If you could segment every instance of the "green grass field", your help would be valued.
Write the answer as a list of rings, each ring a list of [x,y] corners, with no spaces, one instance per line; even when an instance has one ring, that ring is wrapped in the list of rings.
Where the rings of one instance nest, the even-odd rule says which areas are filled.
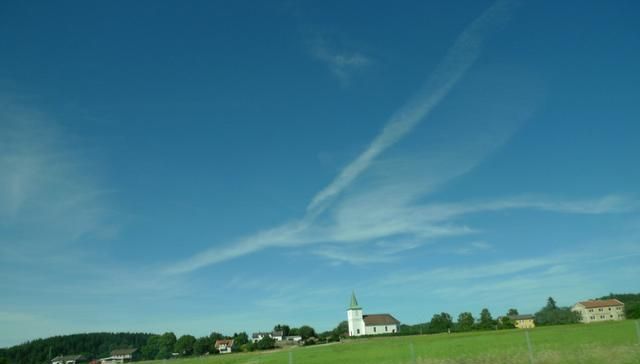
[[[301,347],[267,352],[243,353],[174,360],[174,364],[289,364],[290,356],[294,364],[314,364],[333,363],[346,364],[461,363],[530,363],[524,330],[507,330],[503,331],[376,338],[356,340],[350,342],[306,347]],[[640,363],[640,347],[634,320],[607,323],[575,325],[536,328],[529,331],[534,363],[573,363],[587,364]],[[152,363],[159,364],[163,361],[157,361]]]

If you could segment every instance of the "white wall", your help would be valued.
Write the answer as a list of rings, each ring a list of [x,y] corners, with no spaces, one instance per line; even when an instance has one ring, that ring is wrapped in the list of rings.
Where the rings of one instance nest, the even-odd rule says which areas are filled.
[[[384,325],[366,326],[365,333],[366,331],[366,335],[392,334],[391,333],[397,332],[397,327],[394,323],[393,325]]]
[[[365,326],[364,321],[362,317],[362,309],[348,309],[347,313],[349,332],[349,336],[360,336],[365,335]]]

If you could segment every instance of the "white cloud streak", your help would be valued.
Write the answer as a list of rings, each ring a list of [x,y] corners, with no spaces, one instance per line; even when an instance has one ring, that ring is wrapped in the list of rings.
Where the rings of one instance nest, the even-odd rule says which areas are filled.
[[[350,81],[352,73],[367,67],[373,63],[373,60],[369,57],[357,52],[338,51],[331,47],[325,39],[321,38],[317,38],[311,45],[311,53],[313,57],[327,64],[332,73],[334,74],[343,85],[347,85]]]
[[[355,241],[398,233],[412,232],[425,236],[448,234],[451,227],[435,226],[418,227],[415,223],[410,225],[397,218],[376,232],[352,224],[350,228],[345,229],[320,227],[314,226],[314,220],[328,208],[333,199],[337,196],[368,168],[378,156],[405,136],[436,107],[476,60],[487,37],[509,20],[515,2],[504,0],[498,0],[463,31],[437,67],[421,91],[409,102],[394,114],[382,131],[372,142],[368,148],[342,170],[336,179],[314,196],[307,208],[307,213],[301,220],[295,221],[255,234],[222,247],[215,247],[171,266],[165,271],[172,274],[187,272],[261,250],[270,246],[282,246],[303,245],[326,241]],[[350,57],[332,57],[331,62],[341,65],[362,65],[368,62],[364,58],[355,56]]]
[[[348,165],[341,172],[330,184],[315,195],[308,207],[308,211],[313,213],[322,209],[330,200],[336,196],[361,175],[378,156],[405,136],[421,122],[441,101],[461,78],[478,57],[486,38],[495,30],[499,28],[510,18],[513,2],[499,0],[468,26],[458,38],[443,60],[437,67],[421,92],[393,115],[382,131],[371,143],[367,149]]]

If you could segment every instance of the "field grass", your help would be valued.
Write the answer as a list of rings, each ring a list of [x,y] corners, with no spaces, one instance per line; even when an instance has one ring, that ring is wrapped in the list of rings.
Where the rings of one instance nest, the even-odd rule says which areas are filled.
[[[175,360],[169,361],[175,364],[289,364],[290,356],[293,364],[324,364],[328,363],[349,364],[399,364],[508,363],[529,363],[529,354],[524,330],[506,330],[501,331],[395,337],[388,337],[354,340],[350,342],[253,353],[242,353]],[[616,322],[534,328],[529,331],[534,363],[539,364],[556,363],[595,364],[640,363],[640,346],[634,322],[629,320]],[[148,363],[161,364],[162,360]]]

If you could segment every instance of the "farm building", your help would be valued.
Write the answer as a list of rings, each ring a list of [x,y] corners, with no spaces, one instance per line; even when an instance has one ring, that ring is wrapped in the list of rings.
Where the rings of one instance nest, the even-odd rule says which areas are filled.
[[[349,336],[376,335],[396,333],[400,324],[401,323],[390,314],[374,314],[364,315],[362,309],[358,304],[355,293],[352,293],[350,305],[347,310],[347,314],[349,331]]]
[[[533,315],[529,314],[525,314],[521,315],[511,315],[507,317],[512,321],[516,328],[523,329],[534,328],[535,326],[534,320],[535,318]]]
[[[220,354],[224,354],[231,353],[234,342],[234,340],[216,340],[214,344],[214,347]]]
[[[608,299],[604,300],[590,300],[576,303],[571,309],[574,312],[579,313],[579,318],[580,322],[585,323],[597,322],[613,320],[622,320],[625,318],[624,311],[624,303],[616,299]]]
[[[128,348],[124,349],[116,349],[110,352],[110,357],[99,359],[100,364],[122,364],[126,362],[134,361],[136,359],[137,349],[135,348]]]

